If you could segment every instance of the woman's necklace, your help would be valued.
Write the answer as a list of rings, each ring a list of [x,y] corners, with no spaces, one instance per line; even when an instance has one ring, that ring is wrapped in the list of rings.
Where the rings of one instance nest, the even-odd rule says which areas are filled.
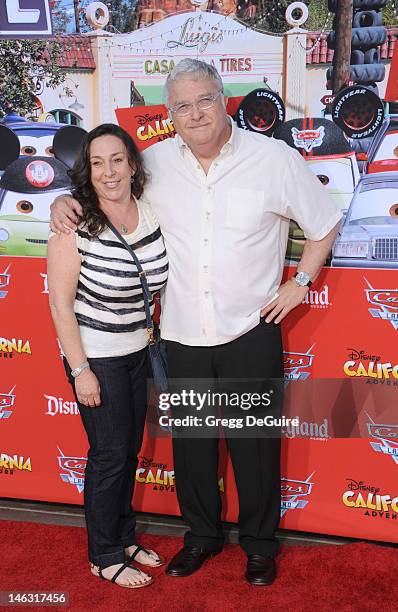
[[[128,234],[128,228],[125,224],[121,223],[121,233],[124,234]]]

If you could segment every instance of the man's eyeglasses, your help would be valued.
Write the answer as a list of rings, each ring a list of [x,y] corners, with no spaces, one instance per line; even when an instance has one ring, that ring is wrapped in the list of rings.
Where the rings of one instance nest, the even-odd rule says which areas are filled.
[[[173,107],[169,108],[170,112],[174,114],[175,116],[180,117],[186,116],[192,113],[194,107],[196,107],[200,110],[206,110],[211,108],[215,105],[217,98],[222,94],[222,89],[215,94],[209,95],[204,97],[200,99],[195,103],[187,103],[179,104]]]

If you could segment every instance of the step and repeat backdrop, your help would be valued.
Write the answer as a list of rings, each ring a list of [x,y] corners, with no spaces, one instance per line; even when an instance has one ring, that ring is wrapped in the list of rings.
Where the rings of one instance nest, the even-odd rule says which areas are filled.
[[[388,93],[394,69],[389,67],[390,82],[380,73],[384,99],[374,86],[353,83],[320,111],[293,115],[286,98],[289,87],[289,58],[296,52],[291,47],[287,58],[282,37],[271,37],[251,30],[230,18],[201,11],[170,17],[142,31],[126,35],[94,36],[90,39],[104,96],[93,100],[93,112],[101,111],[97,122],[113,120],[129,131],[141,149],[174,135],[174,128],[162,103],[162,86],[168,73],[181,57],[198,57],[214,64],[223,76],[229,97],[228,110],[240,127],[282,139],[299,151],[345,214],[341,230],[325,267],[304,301],[284,322],[286,416],[299,416],[299,425],[283,427],[281,528],[398,542],[398,419],[397,415],[398,359],[396,350],[398,329],[398,125]],[[72,391],[64,373],[61,349],[50,317],[45,259],[50,205],[55,195],[68,189],[67,172],[53,156],[51,142],[62,125],[53,121],[36,122],[10,116],[1,124],[0,235],[0,494],[5,497],[82,504],[87,442]],[[146,512],[178,514],[170,435],[153,437],[147,429],[136,474],[135,508]],[[233,473],[223,441],[218,478],[225,521],[237,521],[238,509]],[[291,223],[284,276],[292,275],[302,252],[304,237],[299,227]]]

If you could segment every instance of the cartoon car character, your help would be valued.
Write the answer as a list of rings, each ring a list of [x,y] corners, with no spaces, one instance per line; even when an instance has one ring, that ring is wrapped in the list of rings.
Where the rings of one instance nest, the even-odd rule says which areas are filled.
[[[382,173],[366,175],[362,177],[357,187],[351,204],[332,251],[332,267],[398,268],[398,172],[383,172]]]
[[[379,130],[376,134],[368,151],[367,157],[368,161],[365,170],[366,174],[386,172],[398,171],[398,117],[393,117],[387,116]]]
[[[6,122],[0,125],[0,140],[2,144],[0,151],[0,169],[4,171],[0,180],[0,255],[45,257],[46,253],[50,215],[49,207],[57,193],[67,191],[70,185],[70,181],[67,172],[73,161],[81,140],[86,132],[80,128],[58,124],[39,124],[22,120],[15,122]]]
[[[288,120],[275,131],[274,138],[282,139],[290,146],[296,149],[303,155],[311,170],[325,187],[332,198],[343,212],[347,212],[356,186],[360,177],[356,156],[342,130],[333,122],[325,118],[306,118]],[[305,241],[303,232],[296,222],[291,221],[286,256],[287,261],[300,261]]]

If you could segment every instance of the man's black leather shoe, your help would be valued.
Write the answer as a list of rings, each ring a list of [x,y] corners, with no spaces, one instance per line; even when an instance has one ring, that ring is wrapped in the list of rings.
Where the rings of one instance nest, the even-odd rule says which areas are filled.
[[[275,560],[271,557],[265,557],[257,554],[248,555],[247,567],[245,576],[248,581],[249,582],[254,585],[265,586],[270,585],[276,580],[276,565]]]
[[[173,557],[166,569],[166,575],[174,577],[183,577],[188,576],[199,570],[206,559],[217,554],[222,551],[211,551],[205,550],[199,547],[191,547],[185,546]]]

